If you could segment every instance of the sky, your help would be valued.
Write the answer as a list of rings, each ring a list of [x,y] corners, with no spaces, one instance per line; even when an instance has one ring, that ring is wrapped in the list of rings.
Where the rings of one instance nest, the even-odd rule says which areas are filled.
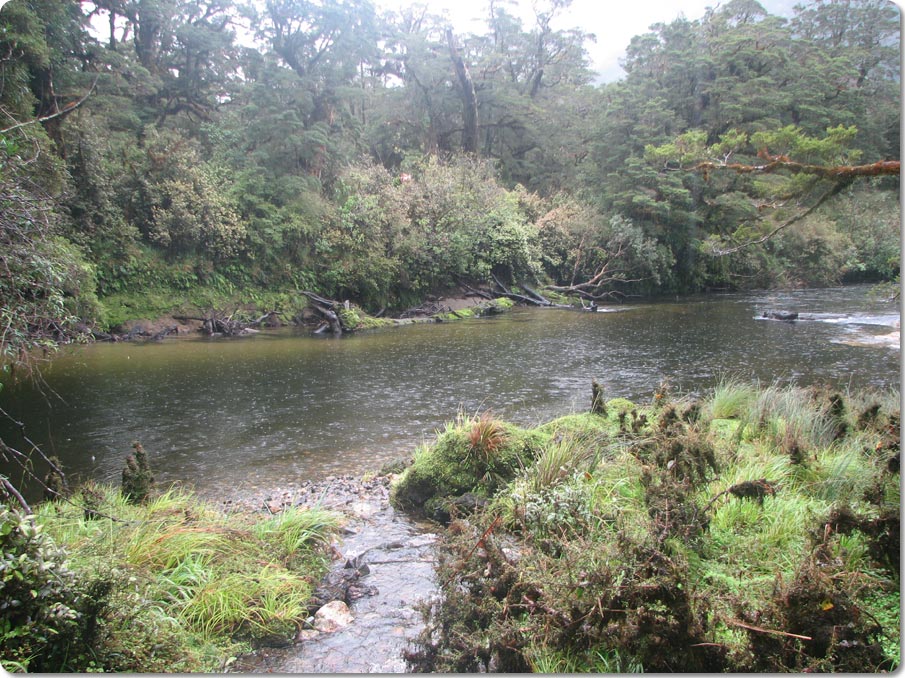
[[[615,0],[573,0],[571,5],[554,25],[556,29],[577,28],[596,35],[596,42],[586,45],[594,70],[598,72],[600,82],[614,81],[624,75],[619,63],[632,37],[647,32],[650,25],[656,23],[669,23],[681,14],[691,21],[703,17],[707,7],[719,5],[719,0]],[[427,4],[434,13],[447,15],[456,29],[465,32],[482,32],[487,28],[481,17],[486,17],[488,0],[427,0]],[[800,0],[760,0],[763,7],[772,14],[792,16],[792,7]],[[533,20],[532,0],[513,0],[515,6],[508,9],[526,22]],[[395,9],[416,4],[416,0],[374,0],[378,7]]]

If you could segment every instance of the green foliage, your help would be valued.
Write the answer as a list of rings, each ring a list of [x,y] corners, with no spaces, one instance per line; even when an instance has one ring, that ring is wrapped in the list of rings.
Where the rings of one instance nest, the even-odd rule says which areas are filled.
[[[896,394],[834,393],[791,387],[759,387],[726,378],[698,405],[696,418],[682,400],[664,397],[644,413],[653,423],[635,432],[618,422],[634,404],[611,400],[606,417],[576,414],[536,429],[539,450],[520,473],[500,488],[483,512],[452,522],[442,544],[439,570],[445,596],[427,610],[429,627],[408,657],[414,669],[446,671],[504,670],[585,671],[872,671],[893,669],[899,662],[898,559],[899,504],[897,467],[887,464],[885,431],[886,421],[899,421]],[[808,452],[794,458],[784,440],[790,431]],[[841,417],[851,420],[857,411],[860,423],[840,431],[833,423]]]
[[[10,362],[29,363],[29,351],[36,348],[52,348],[77,336],[75,311],[90,319],[99,313],[95,296],[93,270],[77,248],[59,236],[60,225],[64,220],[64,210],[57,195],[51,194],[53,179],[59,177],[57,163],[44,161],[41,147],[47,140],[39,135],[33,139],[15,134],[0,138],[0,246],[4,253],[4,275],[0,277],[0,320],[5,328],[0,339],[0,362],[7,366]],[[42,177],[47,179],[43,186],[34,182]]]
[[[460,156],[446,163],[430,157],[410,168],[411,173],[398,178],[380,166],[366,165],[352,168],[342,176],[344,203],[336,220],[329,224],[316,248],[330,262],[319,276],[327,293],[340,298],[355,297],[371,308],[392,305],[455,285],[456,280],[489,281],[492,273],[507,279],[533,279],[539,272],[536,232],[525,209],[524,191],[508,191],[499,185],[487,163]]]
[[[64,670],[69,647],[79,636],[81,596],[76,588],[77,578],[68,566],[66,555],[42,529],[32,516],[25,516],[5,505],[0,504],[0,599],[0,644],[3,663],[9,668],[35,672]]]
[[[159,302],[225,280],[244,296],[313,288],[329,296],[354,299],[368,309],[408,307],[460,281],[546,282],[565,288],[603,276],[592,295],[673,291],[888,278],[898,270],[896,186],[878,180],[856,198],[836,195],[806,220],[796,219],[832,187],[800,176],[701,176],[672,170],[700,161],[754,163],[758,152],[823,164],[896,157],[898,150],[898,70],[896,17],[869,0],[847,3],[840,10],[821,0],[802,5],[788,22],[742,2],[654,26],[627,46],[624,81],[592,87],[580,29],[558,27],[566,2],[539,8],[530,22],[495,6],[486,33],[455,36],[477,89],[479,157],[462,157],[463,104],[456,84],[450,85],[450,55],[443,17],[404,11],[378,16],[368,4],[275,2],[263,8],[182,0],[103,4],[94,9],[89,33],[89,6],[38,0],[10,4],[1,15],[0,103],[11,117],[3,179],[51,207],[39,216],[8,192],[4,211],[44,222],[12,278],[47,280],[46,309],[63,329],[57,281],[64,277],[64,313],[105,326],[135,317],[119,296],[152,289]],[[259,31],[256,47],[238,48],[229,17],[244,14]],[[8,312],[12,343],[27,342],[21,320],[42,311],[22,300],[24,316]],[[760,246],[712,257],[781,226],[786,218],[797,222]],[[40,342],[59,340],[37,326]],[[112,17],[113,34],[100,26]]]
[[[313,582],[323,574],[327,560],[319,548],[336,526],[336,517],[324,511],[288,510],[285,515],[266,518],[240,514],[225,515],[187,492],[171,491],[153,497],[141,505],[132,504],[115,488],[99,486],[84,489],[72,502],[45,502],[33,518],[22,518],[3,508],[0,532],[7,575],[2,579],[4,607],[0,611],[0,628],[4,641],[0,654],[5,666],[51,671],[189,672],[223,670],[226,658],[245,648],[255,638],[291,635],[304,618]]]

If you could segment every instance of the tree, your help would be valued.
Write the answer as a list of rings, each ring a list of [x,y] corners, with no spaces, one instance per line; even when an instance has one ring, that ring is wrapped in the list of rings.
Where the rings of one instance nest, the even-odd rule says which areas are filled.
[[[759,196],[751,198],[757,201],[759,213],[768,205],[763,198],[772,199],[771,209],[782,215],[778,224],[771,224],[765,233],[752,237],[746,224],[730,237],[728,245],[722,236],[711,237],[706,245],[709,252],[720,255],[732,254],[743,248],[766,242],[791,225],[805,218],[857,179],[884,176],[899,176],[900,161],[882,161],[859,165],[838,163],[855,160],[860,156],[860,151],[849,148],[858,131],[853,127],[830,127],[823,138],[810,137],[793,125],[781,129],[755,133],[749,140],[747,135],[736,130],[723,136],[718,143],[705,147],[706,134],[695,130],[679,136],[674,142],[657,147],[649,145],[646,150],[648,161],[662,165],[664,171],[686,170],[697,171],[708,177],[716,169],[742,174],[769,175],[777,180],[757,184]],[[761,162],[729,162],[730,157],[740,152],[750,159],[754,153]],[[766,219],[758,218],[757,225],[768,223]],[[789,207],[797,204],[789,215]]]

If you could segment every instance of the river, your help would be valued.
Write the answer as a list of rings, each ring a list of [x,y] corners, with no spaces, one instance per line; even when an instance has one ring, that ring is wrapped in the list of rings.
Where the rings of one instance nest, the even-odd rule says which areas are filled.
[[[49,454],[56,454],[72,476],[116,483],[133,440],[142,441],[159,482],[183,481],[210,495],[258,491],[269,486],[377,469],[386,462],[411,455],[416,446],[461,412],[471,415],[486,409],[519,424],[532,424],[588,407],[592,378],[602,384],[607,395],[646,400],[665,376],[682,392],[703,392],[725,376],[772,381],[900,388],[900,343],[890,338],[900,318],[897,304],[870,298],[868,286],[827,289],[700,296],[606,306],[598,314],[556,309],[516,309],[501,316],[442,324],[414,325],[333,339],[312,337],[290,328],[237,339],[169,339],[156,343],[98,344],[66,350],[43,370],[43,385],[9,384],[0,393],[0,406],[25,425],[25,433]],[[770,309],[798,311],[803,319],[793,322],[763,320],[761,314]],[[21,450],[25,446],[17,427],[2,420],[0,437]],[[0,461],[0,470],[20,482],[21,474]]]

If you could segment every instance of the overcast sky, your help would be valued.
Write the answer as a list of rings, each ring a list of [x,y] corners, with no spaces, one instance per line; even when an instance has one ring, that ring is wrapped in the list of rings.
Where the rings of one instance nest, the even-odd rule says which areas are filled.
[[[669,23],[681,14],[690,20],[701,19],[707,7],[719,4],[719,0],[575,0],[554,26],[560,29],[577,27],[596,36],[596,42],[586,45],[595,69],[606,82],[620,78],[624,73],[618,65],[632,37],[646,32],[651,24],[662,22]],[[427,0],[427,5],[437,14],[446,13],[458,30],[466,32],[483,32],[486,28],[482,18],[487,16],[487,0]],[[792,16],[792,7],[800,0],[760,0],[765,9],[773,14]],[[527,21],[533,18],[532,0],[513,0],[518,8],[509,9]],[[374,0],[377,6],[396,9],[415,4],[415,0]]]

